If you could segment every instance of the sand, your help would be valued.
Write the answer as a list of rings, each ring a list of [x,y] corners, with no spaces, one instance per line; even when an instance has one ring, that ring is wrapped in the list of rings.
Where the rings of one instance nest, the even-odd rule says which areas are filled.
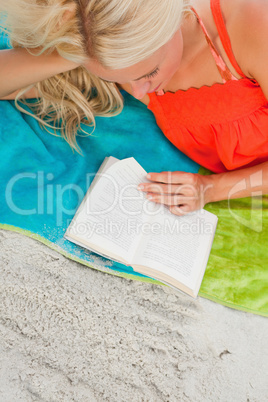
[[[121,402],[150,401],[181,401],[268,402],[268,355],[267,344],[268,322],[267,318],[231,309],[201,298],[194,300],[169,288],[127,280],[99,272],[69,260],[34,240],[12,232],[0,231],[0,273],[1,277],[0,302],[0,402],[65,401],[89,402],[98,401]]]

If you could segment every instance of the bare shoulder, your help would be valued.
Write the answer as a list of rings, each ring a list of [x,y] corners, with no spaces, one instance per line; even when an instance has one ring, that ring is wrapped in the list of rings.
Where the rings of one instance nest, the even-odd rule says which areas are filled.
[[[237,60],[245,74],[255,79],[254,72],[256,62],[258,62],[259,56],[266,57],[268,60],[268,43],[267,39],[268,35],[268,0],[222,0],[222,6],[223,12],[226,16],[226,23],[231,40],[234,53],[237,58]]]
[[[247,39],[253,39],[259,38],[262,40],[267,40],[262,34],[267,34],[268,30],[268,0],[236,0],[234,3],[233,0],[224,0],[223,3],[227,10],[228,14],[228,18],[233,28],[237,27],[237,34],[244,33]]]

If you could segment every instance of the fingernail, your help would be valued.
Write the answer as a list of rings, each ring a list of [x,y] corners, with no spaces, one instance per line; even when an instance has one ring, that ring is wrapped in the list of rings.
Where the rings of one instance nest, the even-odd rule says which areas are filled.
[[[147,174],[146,178],[147,177],[149,180],[151,178],[151,174]]]
[[[140,185],[136,188],[139,190],[143,190],[144,188],[144,186],[143,185]]]
[[[147,195],[147,198],[150,200],[154,199],[153,198],[153,196],[151,195]]]

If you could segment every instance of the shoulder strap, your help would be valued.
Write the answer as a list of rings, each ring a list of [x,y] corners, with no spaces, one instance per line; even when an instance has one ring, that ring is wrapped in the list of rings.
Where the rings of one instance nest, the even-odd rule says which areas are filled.
[[[198,15],[196,11],[192,6],[191,8],[192,10],[195,15],[197,20],[201,27],[205,36],[207,42],[210,48],[213,57],[215,61],[216,65],[224,83],[225,83],[230,80],[237,80],[237,78],[233,75],[224,61],[215,47],[209,35],[203,22],[199,16]]]
[[[212,13],[218,32],[221,41],[227,55],[231,63],[235,69],[241,77],[246,77],[244,73],[242,71],[237,63],[235,58],[233,52],[230,40],[222,13],[220,5],[220,0],[210,0],[210,4]]]

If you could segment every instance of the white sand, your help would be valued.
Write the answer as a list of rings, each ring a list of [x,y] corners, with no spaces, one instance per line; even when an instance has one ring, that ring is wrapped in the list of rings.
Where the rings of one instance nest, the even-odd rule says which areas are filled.
[[[183,401],[268,402],[268,355],[267,344],[268,322],[266,318],[230,309],[201,298],[195,301],[169,288],[136,282],[101,273],[70,261],[36,241],[11,232],[0,231],[0,267],[1,271],[0,308],[0,402],[65,401],[91,402],[96,401],[122,402],[147,401]]]

